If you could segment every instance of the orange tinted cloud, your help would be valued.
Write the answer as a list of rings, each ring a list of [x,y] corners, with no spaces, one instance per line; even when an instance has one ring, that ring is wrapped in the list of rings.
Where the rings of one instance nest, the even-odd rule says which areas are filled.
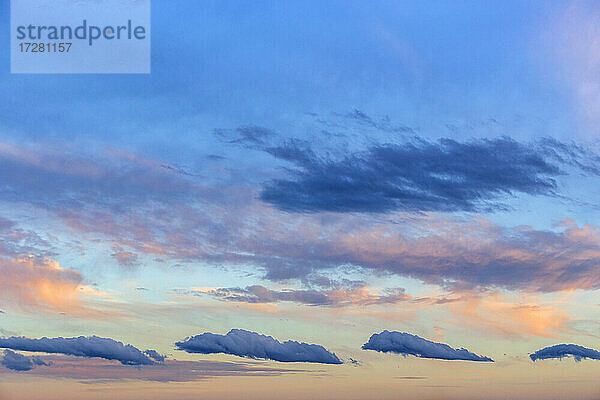
[[[516,300],[512,300],[506,295],[496,292],[464,296],[458,301],[447,304],[451,311],[461,317],[460,324],[465,323],[502,336],[511,337],[534,336],[555,338],[569,331],[568,327],[571,320],[564,312],[555,306],[544,304],[538,304],[532,296],[521,295]]]
[[[56,260],[28,255],[11,258],[0,258],[0,296],[7,302],[32,311],[38,311],[61,312],[72,315],[98,317],[104,313],[90,309],[84,305],[80,295],[85,294],[96,297],[100,293],[82,284],[82,277],[79,272],[63,268]]]

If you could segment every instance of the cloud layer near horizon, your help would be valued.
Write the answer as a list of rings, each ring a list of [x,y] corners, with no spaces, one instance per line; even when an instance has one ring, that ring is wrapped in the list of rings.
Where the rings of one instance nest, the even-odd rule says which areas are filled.
[[[361,349],[401,354],[406,356],[411,355],[421,358],[439,359],[446,360],[459,360],[489,362],[494,362],[491,358],[475,354],[463,348],[457,349],[451,347],[446,344],[433,342],[422,338],[418,336],[402,332],[391,332],[386,330],[378,334],[374,334],[370,337],[368,342],[363,345]]]
[[[91,305],[90,300],[110,297],[103,293],[85,284],[83,276],[79,271],[63,267],[56,259],[57,255],[55,251],[56,237],[47,232],[39,234],[34,231],[20,227],[16,222],[0,217],[0,279],[0,299],[4,304],[17,306],[20,310],[54,313],[62,313],[77,317],[105,318],[109,316],[116,316],[117,312],[110,312]]]
[[[531,354],[530,357],[532,361],[547,359],[557,358],[561,359],[572,355],[576,362],[586,358],[591,359],[600,360],[600,352],[596,350],[573,344],[557,344],[559,345],[550,346],[539,350]]]
[[[103,338],[96,336],[87,337],[81,336],[80,337],[66,338],[61,337],[51,338],[32,339],[23,337],[0,338],[0,348],[5,348],[14,350],[60,354],[84,357],[96,357],[118,361],[125,365],[153,365],[154,361],[147,355],[135,347],[129,344],[125,345],[122,343],[109,338]]]
[[[100,381],[111,381],[134,380],[157,382],[191,382],[227,376],[236,377],[244,376],[253,377],[260,377],[277,376],[288,373],[296,374],[306,372],[312,372],[301,369],[281,368],[267,366],[262,363],[251,361],[228,362],[207,360],[195,361],[167,360],[163,363],[158,363],[140,368],[133,368],[106,360],[94,358],[84,358],[60,355],[43,357],[51,368],[36,368],[27,371],[23,370],[17,372],[27,372],[32,375],[50,378],[61,378],[81,380],[81,383],[92,383]]]
[[[330,364],[342,364],[341,360],[333,353],[326,350],[323,346],[294,341],[280,342],[272,337],[240,329],[233,329],[225,335],[206,333],[188,338],[183,341],[175,343],[177,349],[192,353],[210,354],[217,353],[229,354],[244,357],[266,359],[283,362],[306,362]]]
[[[17,371],[29,371],[40,365],[46,366],[51,365],[37,356],[28,357],[10,350],[4,350],[4,355],[0,364],[5,367],[12,370]]]

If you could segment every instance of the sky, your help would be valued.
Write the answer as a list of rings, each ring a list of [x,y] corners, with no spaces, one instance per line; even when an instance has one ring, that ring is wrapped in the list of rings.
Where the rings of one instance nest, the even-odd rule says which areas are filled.
[[[365,2],[253,1],[153,1],[151,74],[10,74],[9,29],[0,29],[0,200],[0,398],[9,400],[98,399],[306,399],[597,399],[600,394],[600,213],[600,6],[595,2],[543,1]],[[0,25],[10,26],[9,1],[0,1]]]

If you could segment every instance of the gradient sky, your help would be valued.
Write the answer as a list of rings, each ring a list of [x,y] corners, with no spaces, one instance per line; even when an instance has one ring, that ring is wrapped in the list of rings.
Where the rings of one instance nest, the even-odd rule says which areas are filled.
[[[8,28],[0,30],[0,210],[0,338],[99,336],[168,355],[162,365],[125,366],[116,359],[13,350],[27,357],[39,356],[46,364],[21,372],[0,365],[0,398],[13,400],[54,399],[223,399],[598,399],[600,360],[564,358],[531,361],[529,354],[561,342],[600,350],[600,142],[600,7],[593,2],[505,1],[247,2],[154,1],[152,5],[152,73],[148,75],[10,75]],[[277,338],[321,345],[341,359],[342,364],[288,362],[182,351],[175,343],[206,332],[222,335],[239,328]],[[385,330],[403,332],[491,358],[496,362],[446,360],[360,349],[371,335]],[[0,1],[0,24],[10,26],[9,0]]]

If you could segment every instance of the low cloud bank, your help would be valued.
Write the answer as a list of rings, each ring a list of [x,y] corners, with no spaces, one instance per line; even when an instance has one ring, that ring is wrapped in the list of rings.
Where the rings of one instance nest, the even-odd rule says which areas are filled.
[[[402,332],[391,332],[386,330],[378,334],[374,334],[370,337],[369,341],[361,347],[365,350],[373,350],[381,352],[387,352],[405,355],[413,355],[420,358],[451,360],[459,360],[489,362],[494,362],[491,358],[477,355],[463,348],[455,349],[446,344],[433,342],[425,339],[418,336]]]
[[[150,357],[132,345],[122,343],[109,338],[103,338],[95,336],[87,337],[82,336],[73,338],[49,338],[33,339],[22,337],[12,337],[4,339],[0,339],[0,348],[5,348],[14,350],[60,354],[87,357],[97,357],[109,360],[116,360],[125,365],[152,365],[156,362],[152,360],[154,352]]]
[[[314,306],[341,307],[356,305],[361,305],[365,306],[372,305],[392,304],[409,300],[409,297],[402,288],[387,289],[383,294],[371,293],[366,285],[359,285],[349,288],[337,288],[326,290],[304,289],[295,289],[273,290],[260,285],[252,285],[245,288],[198,288],[191,291],[195,296],[205,294],[220,300],[232,302],[240,302],[254,304],[289,302]]]
[[[177,349],[192,353],[210,354],[217,353],[229,354],[244,357],[266,359],[283,362],[308,362],[330,364],[342,364],[341,360],[333,353],[319,345],[293,341],[280,342],[272,337],[240,329],[233,329],[225,335],[206,333],[192,337],[180,342],[175,343]]]
[[[600,352],[596,350],[573,344],[557,344],[559,345],[550,346],[539,350],[531,354],[530,357],[532,361],[547,359],[557,358],[561,359],[572,355],[576,362],[586,358],[591,359],[600,360]]]
[[[264,147],[264,151],[293,165],[287,176],[270,181],[263,187],[260,199],[284,211],[301,212],[378,213],[399,211],[420,212],[492,211],[505,209],[504,199],[509,196],[524,194],[553,197],[559,195],[558,178],[570,171],[592,176],[600,175],[600,157],[580,146],[545,138],[532,143],[518,142],[508,137],[489,139],[478,139],[462,142],[447,138],[431,141],[416,137],[402,143],[377,144],[365,150],[336,157],[319,153],[308,144],[292,141],[273,147]]]

